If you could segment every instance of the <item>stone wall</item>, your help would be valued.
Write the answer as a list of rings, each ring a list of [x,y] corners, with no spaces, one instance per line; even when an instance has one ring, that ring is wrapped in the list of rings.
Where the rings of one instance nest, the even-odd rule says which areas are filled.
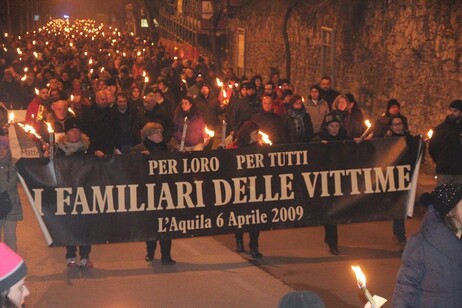
[[[246,6],[229,21],[229,34],[233,33],[238,27],[246,30],[246,75],[250,77],[258,72],[267,80],[271,67],[279,68],[283,77],[289,77],[299,93],[307,94],[309,86],[320,81],[321,26],[335,29],[336,49],[336,88],[354,94],[367,117],[373,119],[383,113],[388,99],[397,98],[402,104],[402,113],[409,117],[411,130],[415,134],[423,133],[443,120],[449,102],[461,97],[462,65],[462,0],[404,0],[400,1],[384,0],[350,0],[300,1],[269,0],[265,1],[248,1]],[[294,5],[293,10],[288,21],[288,34],[290,46],[291,64],[290,76],[286,76],[286,58],[282,30],[284,16],[289,5]],[[237,49],[233,35],[230,35],[230,42],[227,56],[230,64],[235,63]]]

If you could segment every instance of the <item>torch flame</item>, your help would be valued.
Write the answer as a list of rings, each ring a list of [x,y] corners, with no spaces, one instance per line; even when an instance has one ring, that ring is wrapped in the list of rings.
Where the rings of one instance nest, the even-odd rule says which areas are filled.
[[[74,116],[75,116],[75,112],[72,110],[73,109],[69,107],[68,110],[68,112]]]
[[[42,139],[41,137],[35,130],[31,125],[25,125],[21,123],[18,123],[19,126],[23,128],[26,133],[30,133],[34,135],[37,139]]]
[[[429,139],[431,139],[433,135],[433,131],[431,128],[427,133],[428,140]]]
[[[54,133],[54,131],[50,123],[49,122],[45,122],[47,126],[47,129],[49,133]]]
[[[39,91],[36,87],[35,90],[36,95],[39,95]]]
[[[223,98],[226,99],[227,97],[227,93],[225,89],[224,88],[222,92],[223,94]]]
[[[213,130],[209,130],[207,126],[206,125],[205,130],[206,134],[210,136],[210,137],[214,137],[215,133]]]
[[[355,272],[356,277],[359,288],[367,287],[366,286],[366,278],[364,274],[359,266],[351,266],[353,271]]]
[[[365,122],[364,122],[367,127],[370,128],[371,127],[371,123],[370,120],[365,120]]]
[[[149,77],[145,76],[147,77],[144,77],[144,82],[147,83],[149,82]]]
[[[27,77],[26,73],[21,79],[21,81],[25,81]]]
[[[94,62],[93,61],[90,57],[89,61],[89,65],[90,65]]]
[[[260,136],[261,134],[261,140],[265,143],[271,145],[272,145],[272,141],[270,140],[268,135],[260,131],[259,132]]]
[[[14,121],[14,116],[15,118],[14,112],[10,112],[9,115],[9,119],[8,123],[13,123]]]
[[[34,51],[33,54],[35,58],[38,58],[38,56],[37,52]]]
[[[223,82],[218,78],[216,78],[216,80],[217,86],[222,87],[223,86]]]

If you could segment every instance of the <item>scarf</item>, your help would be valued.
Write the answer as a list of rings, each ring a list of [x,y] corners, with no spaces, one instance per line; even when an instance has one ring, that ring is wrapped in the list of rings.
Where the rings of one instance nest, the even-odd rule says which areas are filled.
[[[305,135],[305,129],[304,122],[305,110],[303,109],[297,109],[289,108],[288,111],[289,115],[293,118],[295,126],[295,132],[297,137],[304,137]]]
[[[85,145],[82,140],[79,140],[79,141],[72,143],[68,142],[58,143],[58,148],[59,148],[64,152],[66,156],[72,155],[72,154],[77,152],[86,151],[87,149],[85,146]]]

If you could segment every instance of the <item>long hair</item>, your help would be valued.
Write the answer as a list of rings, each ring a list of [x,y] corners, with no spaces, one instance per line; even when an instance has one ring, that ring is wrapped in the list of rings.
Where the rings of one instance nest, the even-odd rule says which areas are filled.
[[[244,147],[249,145],[251,140],[250,138],[250,134],[254,131],[259,130],[259,126],[254,122],[252,121],[246,121],[240,128],[237,134],[236,143],[237,147]]]

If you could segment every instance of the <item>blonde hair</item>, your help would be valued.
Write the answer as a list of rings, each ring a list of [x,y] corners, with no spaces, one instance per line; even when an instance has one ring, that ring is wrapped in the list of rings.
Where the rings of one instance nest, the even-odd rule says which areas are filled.
[[[163,126],[161,124],[154,122],[150,122],[146,123],[141,132],[142,138],[145,139],[149,136],[159,131],[162,133],[164,132]]]

